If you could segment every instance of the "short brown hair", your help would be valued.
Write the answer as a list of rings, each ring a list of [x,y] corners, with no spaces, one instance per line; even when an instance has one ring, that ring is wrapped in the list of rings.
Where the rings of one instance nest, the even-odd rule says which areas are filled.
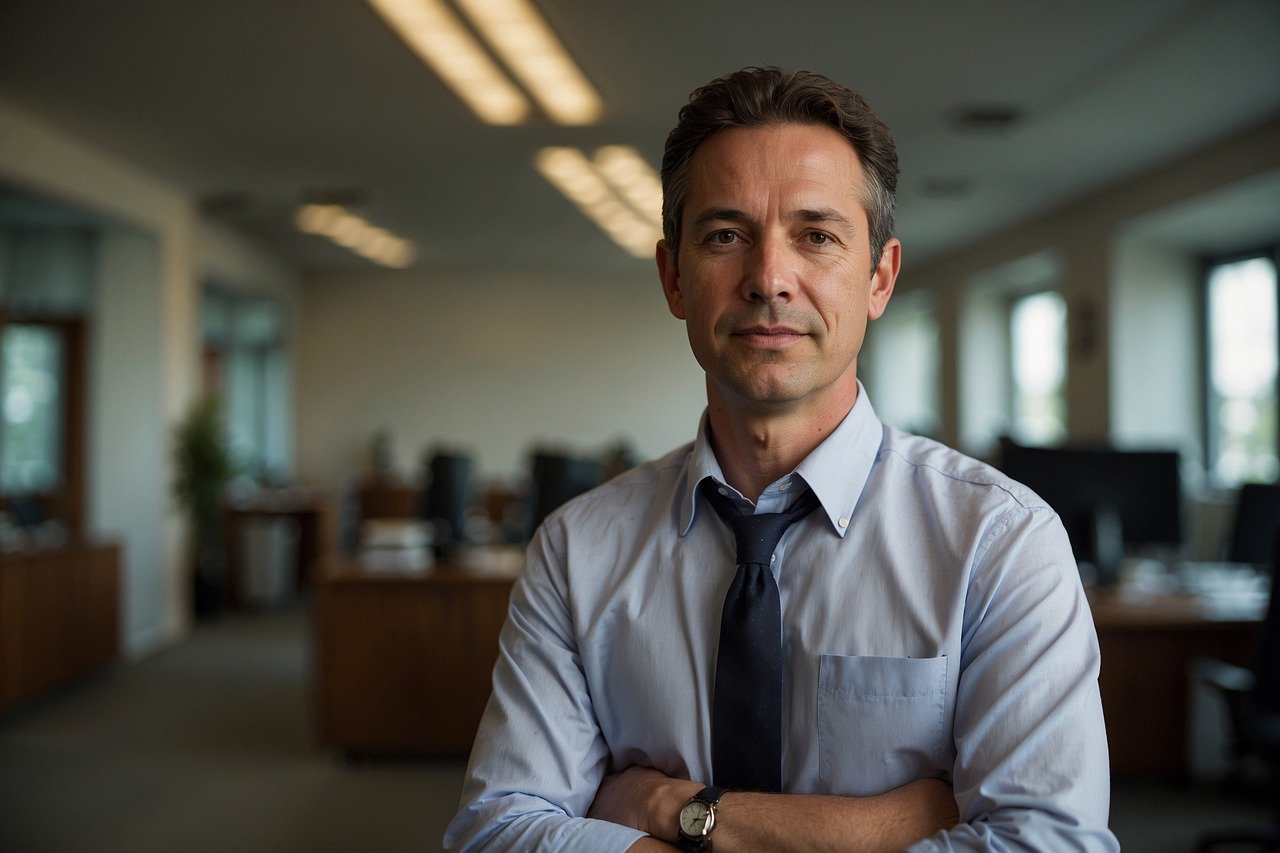
[[[848,138],[866,171],[864,206],[868,216],[873,269],[878,264],[885,242],[893,235],[899,160],[891,134],[858,93],[820,74],[803,70],[789,74],[775,67],[749,67],[716,79],[694,91],[679,114],[678,122],[667,138],[662,162],[663,234],[673,253],[678,252],[683,207],[689,192],[690,161],[699,146],[715,133],[729,127],[759,127],[785,123],[827,125]]]

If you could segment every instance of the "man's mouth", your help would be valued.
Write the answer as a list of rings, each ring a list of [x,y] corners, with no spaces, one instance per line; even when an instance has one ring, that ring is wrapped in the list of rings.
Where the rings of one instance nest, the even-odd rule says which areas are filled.
[[[742,339],[746,343],[754,347],[770,349],[782,349],[805,337],[805,333],[790,327],[756,325],[736,330],[732,336]]]

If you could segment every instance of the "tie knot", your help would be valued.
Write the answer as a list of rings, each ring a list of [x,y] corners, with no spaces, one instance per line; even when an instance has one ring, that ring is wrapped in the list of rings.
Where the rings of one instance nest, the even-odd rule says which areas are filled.
[[[808,487],[782,512],[745,515],[739,512],[731,499],[721,493],[712,479],[705,479],[703,483],[703,494],[724,522],[728,525],[735,535],[738,565],[753,564],[768,565],[780,539],[790,525],[812,512],[819,505],[818,498]]]

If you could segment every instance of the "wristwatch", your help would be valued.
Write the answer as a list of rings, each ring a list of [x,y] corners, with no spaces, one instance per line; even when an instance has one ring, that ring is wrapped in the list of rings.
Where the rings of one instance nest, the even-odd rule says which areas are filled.
[[[707,851],[711,849],[710,836],[716,824],[716,808],[726,790],[710,784],[687,802],[680,811],[678,832],[680,849],[686,851]]]

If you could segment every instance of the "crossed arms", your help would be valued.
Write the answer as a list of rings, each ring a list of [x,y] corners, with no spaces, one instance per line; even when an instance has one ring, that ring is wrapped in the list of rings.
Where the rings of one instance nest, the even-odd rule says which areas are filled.
[[[952,729],[954,760],[948,780],[923,779],[868,797],[729,792],[722,801],[714,841],[716,850],[754,849],[865,850],[911,848],[918,851],[1076,848],[1103,851],[1119,849],[1106,827],[1109,776],[1096,680],[1098,661],[1092,622],[1072,567],[1055,566],[1066,542],[1056,518],[1023,514],[989,537],[984,571],[970,585],[965,603],[965,633]],[[609,747],[591,693],[605,688],[588,682],[573,615],[560,535],[544,530],[531,546],[525,572],[516,586],[495,672],[495,691],[480,727],[459,811],[445,838],[446,846],[462,849],[657,850],[674,841],[678,808],[703,786],[679,765],[648,769],[644,754]],[[670,715],[682,714],[673,695]]]

